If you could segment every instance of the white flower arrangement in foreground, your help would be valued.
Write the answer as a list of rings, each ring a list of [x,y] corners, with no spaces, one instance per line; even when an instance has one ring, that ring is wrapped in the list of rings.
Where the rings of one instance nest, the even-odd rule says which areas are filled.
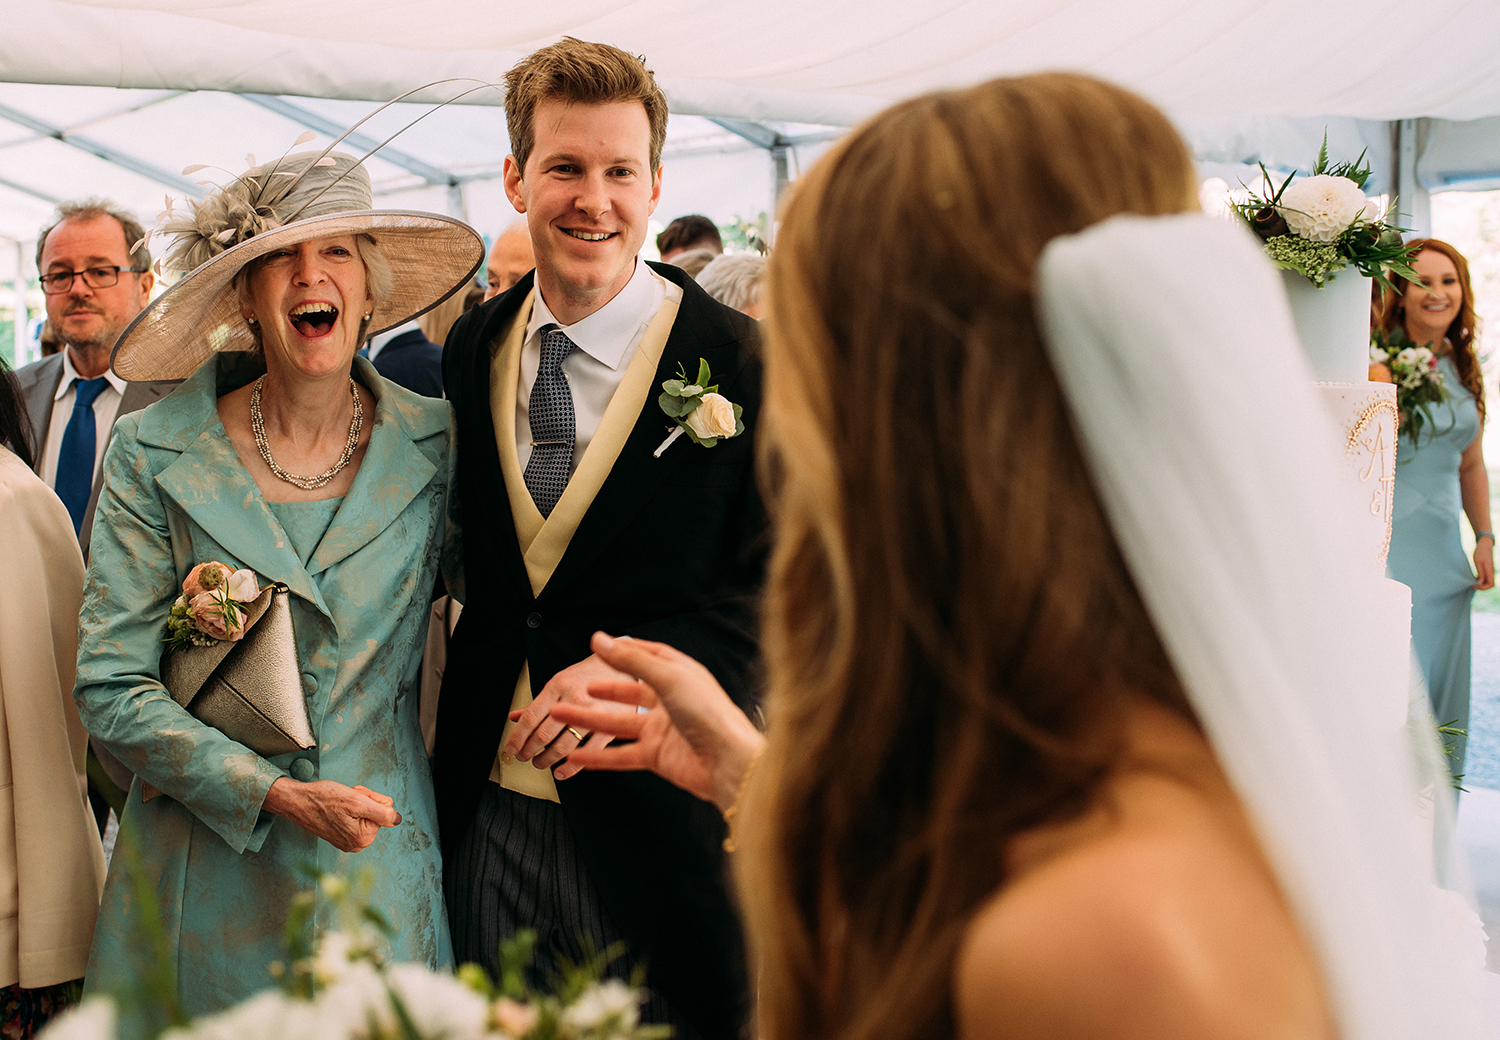
[[[502,978],[492,982],[478,965],[467,964],[454,975],[411,963],[387,964],[382,954],[390,928],[362,897],[369,890],[368,876],[349,882],[335,875],[320,875],[317,884],[339,905],[340,927],[305,949],[295,939],[289,942],[290,965],[276,962],[269,971],[282,982],[227,1010],[159,1032],[156,1040],[665,1040],[671,1028],[640,1024],[641,989],[618,979],[600,979],[615,951],[604,951],[583,965],[563,965],[555,992],[544,994],[527,988],[522,970],[530,959],[535,936],[524,932],[501,947]],[[112,997],[95,995],[53,1022],[40,1036],[42,1040],[116,1040],[118,1016]],[[287,935],[306,934],[313,903],[312,893],[303,893],[292,905]]]

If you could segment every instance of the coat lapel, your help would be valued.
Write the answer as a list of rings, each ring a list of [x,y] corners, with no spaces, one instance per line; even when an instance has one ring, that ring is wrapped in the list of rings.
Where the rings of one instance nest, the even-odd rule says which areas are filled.
[[[503,581],[524,584],[527,578],[516,526],[493,522],[498,518],[513,514],[500,455],[500,445],[509,437],[514,453],[514,385],[511,390],[511,418],[497,428],[493,420],[496,389],[493,385],[495,360],[533,288],[533,273],[528,272],[508,292],[475,308],[454,327],[444,354],[444,384],[457,412],[458,465],[460,506],[466,530],[484,530],[488,549],[493,553]],[[475,559],[479,554],[465,551],[465,559]],[[472,332],[466,327],[472,322],[478,325]],[[471,533],[468,540],[481,536]]]
[[[142,444],[180,452],[179,456],[156,474],[156,481],[166,496],[240,563],[267,581],[280,581],[326,614],[331,614],[314,582],[238,456],[218,418],[216,403],[222,377],[246,362],[217,355],[185,382],[170,404],[143,413],[137,432]]]
[[[16,374],[22,385],[22,391],[33,429],[33,441],[35,460],[35,469],[40,472],[44,451],[44,444],[49,430],[55,394],[62,375],[62,356],[58,354],[18,370]]]
[[[701,301],[707,298],[694,286],[685,286],[678,313],[633,428],[551,575],[551,585],[556,589],[582,573],[658,492],[671,472],[692,450],[704,451],[682,436],[659,459],[653,455],[673,426],[657,404],[661,383],[676,376],[679,364],[691,377],[696,374],[700,358],[707,361],[722,394],[735,402],[736,382],[741,363],[740,344],[728,327],[711,323]],[[676,282],[671,270],[659,266],[655,268]]]
[[[540,595],[565,553],[596,495],[609,476],[637,420],[643,398],[652,398],[652,379],[680,306],[675,291],[665,300],[647,329],[590,443],[551,514],[544,521],[525,486],[513,438],[506,438],[498,447],[515,524],[533,594]],[[515,416],[515,396],[519,375],[519,353],[529,309],[524,305],[494,364],[491,390],[497,429],[505,418]]]
[[[436,465],[416,446],[416,441],[443,434],[447,427],[447,407],[414,408],[398,402],[395,394],[388,393],[372,364],[362,358],[355,358],[355,376],[377,398],[376,414],[365,456],[351,486],[328,529],[310,559],[308,570],[313,576],[353,554],[381,534],[428,485],[437,471]]]

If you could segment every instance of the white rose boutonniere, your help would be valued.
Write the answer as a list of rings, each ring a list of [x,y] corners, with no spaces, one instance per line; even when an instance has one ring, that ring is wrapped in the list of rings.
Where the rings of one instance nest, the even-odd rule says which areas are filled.
[[[689,384],[686,373],[679,364],[678,378],[663,382],[663,392],[658,400],[663,412],[676,423],[664,441],[652,455],[659,458],[674,441],[685,434],[697,444],[711,448],[721,440],[736,436],[744,432],[741,406],[733,403],[717,392],[719,386],[711,383],[712,377],[707,360],[701,359],[696,381]]]

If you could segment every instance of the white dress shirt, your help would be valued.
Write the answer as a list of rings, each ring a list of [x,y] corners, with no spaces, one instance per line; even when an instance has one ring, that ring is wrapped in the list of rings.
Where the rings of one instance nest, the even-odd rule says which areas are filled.
[[[643,338],[644,333],[666,299],[668,284],[637,258],[634,274],[624,288],[601,308],[570,326],[563,326],[551,313],[538,288],[521,355],[515,428],[520,465],[524,471],[531,453],[531,433],[528,416],[530,395],[540,366],[542,329],[549,324],[561,328],[577,347],[560,365],[572,391],[575,419],[575,443],[570,472],[578,465]]]
[[[62,351],[63,359],[63,373],[54,397],[53,408],[43,447],[40,477],[50,487],[55,487],[58,463],[62,441],[73,410],[76,393],[74,383],[82,378],[72,363],[69,347],[64,346]],[[108,383],[94,400],[92,408],[95,419],[96,438],[94,467],[90,483],[96,481],[118,408],[128,384],[109,368],[104,375]]]

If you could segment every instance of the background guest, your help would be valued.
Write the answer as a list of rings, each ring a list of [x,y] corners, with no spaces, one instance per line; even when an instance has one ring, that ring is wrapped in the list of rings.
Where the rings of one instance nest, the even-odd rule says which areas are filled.
[[[521,220],[509,226],[495,241],[489,254],[486,266],[487,287],[483,299],[488,300],[508,290],[523,276],[535,267],[535,262],[530,234],[525,221]]]
[[[441,367],[442,346],[449,330],[458,317],[483,298],[484,289],[475,281],[466,289],[461,289],[431,309],[395,330],[373,340],[371,349],[373,365],[384,378],[423,396],[440,398],[444,396],[442,384]]]
[[[1387,330],[1401,328],[1414,343],[1434,351],[1450,397],[1446,403],[1430,406],[1434,422],[1424,425],[1416,442],[1404,434],[1398,446],[1389,566],[1391,576],[1412,588],[1412,638],[1437,722],[1469,729],[1471,670],[1471,604],[1474,591],[1493,588],[1495,536],[1491,529],[1489,479],[1483,455],[1482,435],[1486,410],[1483,378],[1477,347],[1478,324],[1467,260],[1451,244],[1435,239],[1415,239],[1413,266],[1423,281],[1418,285],[1392,273],[1393,290],[1384,294],[1381,326]],[[1465,514],[1476,536],[1472,570],[1461,543],[1459,512]],[[1468,738],[1456,735],[1452,771],[1462,776]]]
[[[64,505],[31,470],[30,425],[12,374],[0,360],[0,529],[6,533],[4,551],[0,553],[0,793],[0,952],[0,1037],[26,1039],[78,996],[88,957],[105,871],[102,850],[86,796],[85,760],[86,736],[71,696],[76,667],[77,627],[83,584],[83,561]]]
[[[386,337],[378,346],[378,351],[372,343],[372,364],[382,377],[423,396],[439,398],[443,396],[441,380],[441,344],[429,339],[419,319],[414,319]],[[457,294],[461,303],[463,294]]]
[[[47,358],[57,353],[64,348],[50,322],[50,321],[44,321],[38,340],[41,356]]]
[[[673,263],[680,254],[693,250],[705,249],[714,255],[722,254],[723,248],[720,232],[712,220],[705,216],[695,214],[676,218],[657,236],[655,242],[662,262]]]
[[[713,298],[755,319],[764,317],[761,299],[766,267],[766,258],[756,254],[720,255],[706,265],[696,278],[702,288]]]
[[[464,294],[463,314],[486,299],[487,286],[476,277]]]
[[[705,248],[697,248],[675,253],[673,259],[668,262],[682,270],[695,279],[709,263],[713,261],[719,254],[712,250]]]
[[[102,459],[114,421],[159,399],[177,385],[175,381],[128,383],[110,370],[110,354],[119,335],[150,299],[154,282],[150,254],[144,243],[132,252],[130,246],[145,239],[145,231],[132,215],[104,199],[60,204],[55,223],[40,234],[36,260],[44,294],[48,324],[66,349],[16,371],[37,436],[37,472],[64,502],[87,558],[92,513],[99,491]]]
[[[46,328],[65,348],[15,372],[36,434],[35,471],[62,499],[84,555],[88,558],[93,516],[102,484],[102,461],[115,420],[159,400],[177,385],[175,380],[128,383],[110,370],[110,356],[119,335],[150,299],[154,281],[143,228],[132,215],[107,200],[92,198],[59,205],[55,222],[40,234],[36,258],[47,314]],[[131,781],[130,771],[95,741],[89,749],[90,798],[101,835],[111,808],[118,814]]]

